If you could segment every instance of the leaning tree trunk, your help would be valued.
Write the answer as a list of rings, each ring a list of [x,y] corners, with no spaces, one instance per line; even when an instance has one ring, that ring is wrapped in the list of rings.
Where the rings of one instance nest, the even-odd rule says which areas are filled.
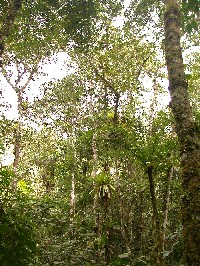
[[[183,241],[185,261],[188,266],[195,266],[200,265],[200,255],[199,251],[200,235],[200,154],[200,130],[194,120],[188,97],[188,85],[185,76],[180,41],[180,8],[177,0],[165,0],[166,10],[164,18],[165,36],[165,46],[166,62],[168,70],[169,88],[171,99],[171,107],[175,120],[176,126],[176,130],[180,144],[181,152],[182,180],[182,190],[183,195],[182,208],[183,236]]]

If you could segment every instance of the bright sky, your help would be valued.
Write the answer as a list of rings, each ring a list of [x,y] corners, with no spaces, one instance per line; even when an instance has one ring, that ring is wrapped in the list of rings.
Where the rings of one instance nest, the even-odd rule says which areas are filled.
[[[45,75],[36,77],[34,81],[31,81],[30,86],[26,89],[26,93],[25,97],[27,96],[29,102],[33,102],[34,98],[41,95],[40,90],[41,85],[47,82],[61,79],[71,72],[75,72],[73,68],[69,69],[68,65],[70,59],[66,52],[60,52],[53,56],[45,63],[41,65],[41,71]],[[15,92],[7,82],[0,72],[0,90],[2,90],[2,96],[0,93],[0,116],[3,109],[1,105],[8,102],[9,107],[5,114],[8,119],[18,119],[17,106],[17,97]],[[166,93],[159,96],[157,100],[159,102],[160,108],[169,104],[170,98],[168,92],[168,80],[166,79],[158,80],[158,81],[164,89]],[[153,97],[152,89],[153,85],[152,79],[150,79],[147,75],[142,80],[145,88],[150,90],[145,94],[144,101],[147,107],[151,104]],[[118,27],[122,27],[124,22],[124,18],[123,13],[113,21],[114,26]],[[5,159],[4,164],[6,164],[12,160],[12,146],[10,151],[8,150],[4,157]],[[128,7],[131,0],[125,0],[125,8]],[[14,76],[13,79],[17,79]]]
[[[71,70],[66,67],[66,61],[69,60],[67,53],[63,52],[59,52],[57,55],[53,56],[49,62],[43,65],[41,70],[45,75],[39,77],[32,81],[26,90],[26,95],[24,95],[28,97],[29,102],[32,102],[34,98],[40,94],[40,87],[43,83],[55,80],[61,79],[66,76],[66,74],[70,73],[73,69]],[[16,94],[11,87],[4,78],[2,74],[0,74],[0,87],[3,88],[2,95],[0,99],[0,105],[7,102],[10,108],[6,112],[6,117],[10,119],[16,119],[18,115],[17,114],[17,98]],[[123,26],[124,21],[123,10],[122,14],[116,18],[113,22],[114,26],[119,27]],[[151,88],[152,86],[152,80],[146,76],[143,81],[145,86]],[[166,94],[162,100],[164,105],[168,104],[169,98]],[[128,7],[131,0],[126,0],[124,4],[125,6],[124,11]],[[167,90],[167,82],[165,82],[164,86]],[[151,95],[147,95],[147,97],[150,101]],[[17,79],[14,76],[13,79]],[[0,112],[2,111],[0,106]]]
[[[60,52],[55,55],[48,61],[41,66],[41,71],[45,75],[36,77],[35,81],[31,81],[30,86],[26,89],[26,93],[25,97],[27,96],[29,102],[33,102],[34,98],[41,95],[40,90],[40,86],[46,82],[58,80],[63,78],[71,72],[74,72],[74,68],[69,69],[68,65],[70,59],[66,52]],[[8,102],[9,107],[5,114],[8,119],[18,119],[17,106],[17,97],[15,92],[7,82],[0,72],[0,93],[2,91],[2,95],[0,94],[0,116],[3,109],[1,105]],[[160,108],[169,104],[170,98],[168,92],[168,79],[160,79],[158,81],[164,89],[166,93],[159,96],[157,100],[159,102]],[[153,98],[152,87],[153,89],[153,84],[152,80],[146,75],[142,80],[145,88],[150,90],[145,94],[144,101],[147,107],[151,104]],[[11,164],[9,163],[13,160],[12,147],[4,154],[4,165]],[[122,27],[124,22],[124,18],[123,13],[113,21],[114,26],[118,27]],[[125,8],[128,7],[131,0],[125,0]],[[185,56],[192,51],[185,51],[184,54]],[[16,80],[16,76],[12,78]]]
[[[29,101],[32,102],[34,98],[40,94],[40,87],[43,83],[55,80],[61,79],[69,73],[75,70],[67,68],[66,62],[70,60],[66,52],[60,52],[51,58],[51,60],[40,66],[42,67],[41,71],[46,75],[40,76],[30,83],[29,87],[26,91]],[[0,87],[2,91],[2,96],[0,93],[0,112],[2,112],[1,104],[7,102],[10,107],[6,113],[7,118],[12,119],[17,119],[17,98],[16,94],[11,87],[0,72]],[[167,105],[169,102],[169,96],[167,92],[168,82],[166,78],[162,84],[166,91],[166,94],[162,96],[159,100],[161,105]],[[119,27],[123,26],[124,21],[123,10],[122,14],[116,18],[113,22],[114,26]],[[143,83],[146,88],[153,88],[152,80],[148,76],[144,76]],[[150,92],[145,95],[150,104],[150,101],[152,97],[152,93]],[[124,10],[128,7],[131,0],[125,0],[125,8]],[[186,54],[189,52],[187,51],[184,53]],[[15,79],[17,77],[12,77]]]
[[[29,90],[27,94],[29,101],[33,101],[36,96],[40,95],[40,87],[43,83],[48,82],[52,80],[56,80],[64,78],[67,74],[73,71],[73,67],[71,70],[67,69],[66,65],[66,61],[70,59],[66,53],[61,52],[51,58],[51,63],[47,63],[43,65],[42,66],[41,71],[46,75],[41,77],[40,77],[34,81],[31,82],[29,87],[28,88]],[[5,112],[7,113],[3,112],[9,120],[10,119],[17,119],[18,117],[17,106],[17,98],[16,94],[1,73],[0,74],[0,87],[2,90],[2,94],[0,97],[0,113],[1,111],[2,112],[1,108],[1,104],[5,103],[5,102],[9,104],[9,109]],[[14,159],[13,148],[13,146],[7,148],[5,152],[1,157],[1,162],[4,166],[12,164]],[[1,113],[0,114],[1,117]]]
[[[69,60],[67,53],[63,52],[60,52],[52,57],[49,62],[42,65],[40,71],[44,73],[44,75],[43,76],[39,76],[35,78],[35,81],[32,81],[26,90],[26,95],[24,95],[28,97],[29,102],[32,102],[36,96],[40,95],[40,87],[43,83],[64,78],[66,75],[73,71],[73,69],[69,70],[66,66],[66,61]],[[14,119],[17,118],[17,98],[16,94],[3,76],[4,75],[0,74],[0,88],[3,88],[2,95],[0,98],[0,106],[3,102],[7,102],[10,106],[9,110],[6,113],[6,117],[10,119]],[[14,80],[17,77],[13,77]]]

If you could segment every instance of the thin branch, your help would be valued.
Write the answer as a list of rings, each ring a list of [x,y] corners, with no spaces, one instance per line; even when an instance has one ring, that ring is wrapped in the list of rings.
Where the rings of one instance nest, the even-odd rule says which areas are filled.
[[[120,93],[115,90],[115,89],[111,84],[105,77],[100,74],[97,68],[95,68],[94,71],[96,75],[97,76],[98,76],[105,85],[116,95],[114,96],[118,96],[119,98],[120,94]]]
[[[18,75],[18,77],[16,81],[15,80],[15,84],[16,88],[19,82],[20,82],[22,77],[27,71],[25,67],[24,66],[24,70],[21,74],[20,71],[19,64],[21,63],[16,60],[16,64]]]
[[[23,87],[22,85],[22,89],[21,87],[20,91],[22,94],[31,81],[33,77],[37,70],[37,68],[33,68],[32,72],[31,72],[29,77],[27,81]]]
[[[120,94],[118,94],[120,93],[116,94],[115,107],[114,112],[114,116],[113,121],[114,125],[116,125],[118,120],[118,108],[119,104]]]
[[[16,91],[16,88],[14,84],[12,84],[12,83],[8,77],[7,74],[6,70],[2,67],[2,73],[7,82],[12,88],[12,89]]]

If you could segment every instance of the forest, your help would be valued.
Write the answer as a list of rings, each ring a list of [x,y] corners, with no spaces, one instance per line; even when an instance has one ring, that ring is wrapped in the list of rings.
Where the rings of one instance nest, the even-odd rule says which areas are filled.
[[[0,0],[0,266],[146,266],[200,266],[200,84],[200,31],[200,4],[198,0],[70,0]]]

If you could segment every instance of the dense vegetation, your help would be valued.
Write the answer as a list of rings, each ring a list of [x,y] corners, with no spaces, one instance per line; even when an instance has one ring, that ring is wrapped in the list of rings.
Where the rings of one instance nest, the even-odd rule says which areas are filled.
[[[49,266],[53,265],[74,266],[118,266],[122,265],[193,266],[200,265],[199,249],[200,237],[199,211],[200,201],[199,191],[200,175],[200,109],[199,70],[200,64],[199,41],[199,0],[179,1],[174,0],[158,1],[107,1],[25,0],[3,0],[0,4],[0,56],[1,78],[0,97],[0,266]],[[47,77],[47,71],[52,65],[56,68]],[[180,36],[184,37],[180,46]],[[10,89],[10,99],[6,100]],[[16,104],[12,106],[14,96]],[[15,116],[10,117],[14,109]],[[120,17],[122,24],[118,25]],[[60,67],[64,58],[64,65]]]

